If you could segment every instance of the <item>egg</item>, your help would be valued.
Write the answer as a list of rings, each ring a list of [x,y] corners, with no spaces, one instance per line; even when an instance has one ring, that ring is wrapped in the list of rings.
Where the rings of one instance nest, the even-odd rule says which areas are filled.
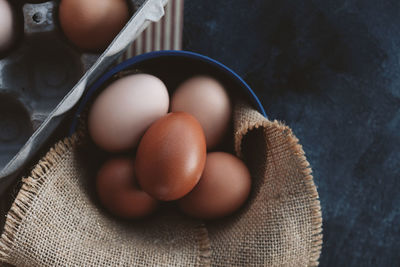
[[[138,147],[136,156],[135,169],[138,181],[142,189],[158,200],[168,201],[178,199],[190,192],[200,179],[205,164],[206,156],[206,142],[203,130],[198,121],[190,114],[183,112],[177,112],[168,114],[157,121],[146,131]]]
[[[101,52],[107,47],[121,30],[127,22],[129,18],[129,8],[127,0],[62,0],[59,7],[59,19],[61,27],[64,33],[69,40],[78,47],[85,51],[96,52]]]
[[[15,20],[16,20],[14,11],[12,7],[8,1],[6,0],[0,0],[0,53],[4,52],[10,48],[14,42],[16,37],[16,30],[17,32],[16,25]]]
[[[97,193],[101,203],[107,210],[118,217],[127,218],[137,218],[146,216],[154,212],[158,205],[157,201],[139,188],[135,180],[133,160],[128,158],[116,158],[108,161],[102,166],[97,175],[96,184]]]
[[[251,187],[251,179],[249,171],[244,163],[238,158],[230,154],[223,152],[212,152],[207,155],[206,164],[200,181],[192,191],[186,196],[179,200],[178,204],[182,211],[187,214],[194,217],[204,219],[213,219],[222,217],[231,214],[242,206],[248,197]]]
[[[133,74],[117,80],[108,86],[96,99],[89,112],[88,121],[88,127],[90,135],[95,143],[100,147],[107,151],[114,152],[121,151],[136,147],[141,137],[147,128],[156,120],[167,114],[169,106],[169,98],[167,89],[162,81],[156,77],[148,74]]]
[[[171,102],[171,112],[182,111],[187,112],[193,115],[201,124],[204,130],[207,142],[207,148],[212,149],[221,141],[229,126],[232,110],[229,97],[222,84],[213,78],[208,76],[195,76],[185,81],[177,88],[172,97]]]

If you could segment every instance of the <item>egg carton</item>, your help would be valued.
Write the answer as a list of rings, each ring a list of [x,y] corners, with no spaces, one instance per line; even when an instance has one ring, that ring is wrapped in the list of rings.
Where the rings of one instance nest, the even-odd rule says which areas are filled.
[[[63,34],[59,26],[57,15],[59,1],[43,1],[39,3],[27,3],[32,1],[26,0],[21,7],[20,16],[23,21],[23,34],[16,48],[10,52],[7,56],[0,59],[0,195],[33,157],[44,143],[59,125],[63,119],[79,100],[88,84],[93,83],[124,51],[135,38],[152,22],[158,21],[164,14],[164,7],[169,0],[128,0],[132,11],[132,16],[125,26],[108,47],[102,54],[84,53],[72,45]]]

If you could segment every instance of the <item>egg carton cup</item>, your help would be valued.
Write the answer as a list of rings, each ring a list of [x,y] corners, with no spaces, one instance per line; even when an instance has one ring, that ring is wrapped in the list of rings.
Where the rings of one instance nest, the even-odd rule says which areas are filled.
[[[60,124],[64,118],[80,99],[88,85],[92,83],[122,54],[132,41],[152,22],[158,21],[164,14],[164,7],[169,0],[129,0],[130,7],[134,12],[125,26],[102,54],[85,53],[76,48],[67,40],[59,26],[57,15],[59,1],[51,1],[40,3],[26,3],[22,6],[23,28],[24,32],[16,48],[0,60],[0,196],[7,187],[19,174],[25,166],[34,156],[44,143]]]

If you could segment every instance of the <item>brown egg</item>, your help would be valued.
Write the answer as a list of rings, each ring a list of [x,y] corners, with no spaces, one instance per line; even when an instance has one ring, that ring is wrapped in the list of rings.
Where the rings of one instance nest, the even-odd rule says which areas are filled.
[[[192,191],[178,202],[182,211],[191,216],[204,219],[213,219],[229,215],[241,207],[247,199],[250,192],[251,184],[251,179],[249,171],[244,163],[238,158],[230,154],[223,152],[214,152],[208,154],[203,174],[200,181]]]
[[[83,50],[93,52],[101,52],[108,46],[128,21],[129,17],[129,7],[126,0],[62,0],[59,9],[59,18],[62,29],[67,38],[74,44]]]
[[[200,123],[204,130],[207,142],[207,148],[214,148],[223,138],[229,126],[232,110],[230,100],[228,95],[221,83],[211,77],[205,76],[195,76],[185,81],[177,88],[172,97],[171,102],[171,112],[182,111],[187,112],[193,115]]]
[[[206,156],[206,142],[202,127],[196,119],[190,114],[183,112],[170,113],[157,121],[147,130],[139,144],[136,157],[135,169],[138,181],[142,189],[157,199],[166,201],[179,199],[190,192],[200,179],[204,167]]]
[[[114,215],[124,218],[137,218],[146,216],[154,212],[157,207],[157,201],[139,188],[135,181],[133,160],[126,158],[117,158],[108,161],[103,165],[98,173],[96,183],[96,187],[99,198],[103,206]]]

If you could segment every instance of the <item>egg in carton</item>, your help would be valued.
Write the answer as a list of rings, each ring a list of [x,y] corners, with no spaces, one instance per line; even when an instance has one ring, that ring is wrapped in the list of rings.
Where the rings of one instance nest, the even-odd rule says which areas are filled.
[[[168,0],[128,0],[130,18],[124,27],[114,39],[102,53],[86,52],[75,45],[66,37],[60,24],[59,15],[60,1],[30,0],[11,1],[7,0],[0,0],[0,15],[5,18],[5,6],[11,3],[15,19],[14,32],[15,36],[10,37],[14,44],[0,53],[0,195],[25,166],[35,154],[79,100],[88,84],[90,84],[120,56],[128,46],[151,22],[160,20],[164,13],[164,7]],[[7,36],[2,30],[0,24],[0,35]],[[0,39],[0,51],[4,39]]]

